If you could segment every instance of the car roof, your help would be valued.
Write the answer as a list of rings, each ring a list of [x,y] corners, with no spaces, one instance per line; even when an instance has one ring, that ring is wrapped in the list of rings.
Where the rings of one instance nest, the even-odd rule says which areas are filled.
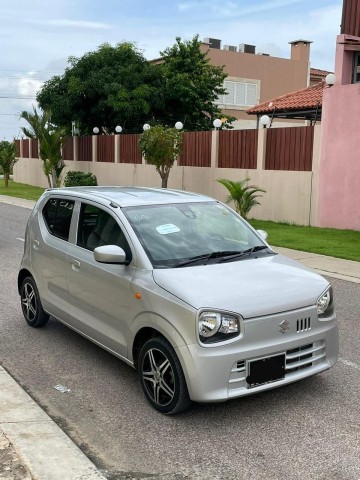
[[[132,206],[158,204],[178,203],[189,202],[207,202],[215,199],[207,196],[195,193],[178,190],[157,188],[137,187],[109,186],[88,186],[84,187],[71,187],[52,189],[47,189],[46,194],[65,195],[69,195],[79,197],[90,200],[107,201],[114,203],[119,206]]]

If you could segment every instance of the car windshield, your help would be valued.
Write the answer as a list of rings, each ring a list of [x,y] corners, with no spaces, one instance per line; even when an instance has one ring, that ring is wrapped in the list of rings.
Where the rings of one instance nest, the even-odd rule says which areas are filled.
[[[125,214],[155,268],[165,268],[190,265],[196,265],[198,260],[202,265],[206,259],[211,263],[222,261],[228,256],[228,260],[235,260],[241,258],[239,254],[243,252],[252,253],[266,248],[265,244],[260,239],[248,226],[248,225],[229,208],[215,201],[213,202],[189,203],[142,206],[122,208]]]

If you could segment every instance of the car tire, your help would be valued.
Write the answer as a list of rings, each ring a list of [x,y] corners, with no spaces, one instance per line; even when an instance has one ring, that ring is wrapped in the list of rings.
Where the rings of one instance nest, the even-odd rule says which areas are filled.
[[[37,287],[32,277],[26,277],[22,283],[20,292],[21,298],[21,305],[24,317],[27,323],[34,328],[38,328],[43,326],[47,323],[49,319],[49,315],[43,310],[40,299]]]
[[[185,379],[180,362],[174,350],[168,341],[162,337],[156,337],[147,341],[142,347],[139,354],[138,368],[141,384],[146,398],[155,409],[160,412],[167,415],[178,413],[188,408],[191,404]]]

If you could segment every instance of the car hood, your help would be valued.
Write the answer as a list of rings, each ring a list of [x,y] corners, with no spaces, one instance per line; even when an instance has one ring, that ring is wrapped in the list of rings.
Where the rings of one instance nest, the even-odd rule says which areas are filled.
[[[239,313],[245,318],[272,314],[309,306],[315,304],[317,299],[326,288],[328,283],[324,278],[296,262],[281,255],[273,255],[268,257],[251,258],[220,264],[214,264],[168,269],[157,269],[153,271],[154,280],[159,286],[195,308],[209,308],[222,309]]]

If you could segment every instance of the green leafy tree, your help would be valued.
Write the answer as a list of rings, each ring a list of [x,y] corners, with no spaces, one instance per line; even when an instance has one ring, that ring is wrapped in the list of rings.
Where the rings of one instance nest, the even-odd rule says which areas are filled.
[[[248,214],[253,207],[261,204],[256,200],[263,195],[258,195],[259,192],[266,193],[266,191],[256,186],[248,185],[250,178],[248,177],[243,180],[237,181],[233,181],[226,179],[222,179],[216,180],[221,184],[228,190],[229,194],[226,203],[234,202],[236,211],[245,219],[247,219]]]
[[[36,99],[43,110],[51,110],[54,122],[70,131],[72,121],[76,122],[81,134],[92,134],[93,128],[97,126],[104,132],[113,132],[116,125],[120,125],[128,131],[139,131],[146,119],[153,116],[153,108],[157,109],[162,102],[159,92],[161,81],[161,70],[147,61],[139,50],[131,42],[121,42],[114,47],[106,43],[98,47],[97,51],[89,52],[79,58],[70,56],[68,60],[69,65],[62,76],[55,76],[45,82]]]
[[[17,160],[16,155],[16,150],[14,142],[10,142],[5,140],[0,142],[0,165],[2,168],[4,175],[4,185],[6,189],[8,187],[9,177],[13,167]]]
[[[43,163],[43,170],[48,180],[49,187],[59,187],[61,183],[61,175],[65,165],[62,156],[61,150],[65,140],[65,129],[56,126],[52,122],[52,116],[50,111],[45,111],[41,116],[33,106],[33,114],[24,110],[21,114],[21,118],[25,119],[29,124],[29,128],[23,126],[21,131],[29,138],[39,140],[39,156]]]
[[[162,59],[163,91],[164,107],[163,114],[166,120],[161,122],[170,125],[174,125],[176,121],[182,121],[187,130],[209,130],[213,128],[212,122],[216,118],[226,118],[223,128],[231,128],[230,123],[236,119],[223,115],[215,102],[219,96],[226,93],[222,83],[227,76],[222,67],[210,65],[207,53],[201,51],[199,37],[195,36],[191,41],[183,41],[177,36],[175,44],[161,53]]]
[[[161,53],[161,60],[149,63],[135,45],[129,42],[122,42],[113,47],[107,43],[100,45],[96,51],[89,52],[79,58],[70,56],[68,60],[69,65],[63,75],[53,77],[47,81],[37,95],[37,100],[42,110],[51,110],[54,123],[70,131],[72,122],[76,122],[81,134],[91,134],[94,127],[99,127],[103,133],[113,132],[116,125],[121,125],[125,132],[140,132],[144,123],[157,124],[173,127],[176,121],[183,121],[187,130],[212,130],[212,122],[216,117],[227,118],[223,128],[229,128],[234,118],[223,115],[215,102],[220,94],[224,94],[223,82],[226,77],[223,68],[211,65],[206,53],[200,50],[201,43],[196,35],[191,41],[183,41],[178,37],[175,44]]]
[[[182,149],[182,133],[174,128],[167,128],[161,125],[157,125],[147,130],[140,136],[139,145],[147,163],[155,166],[162,180],[162,188],[167,188],[168,179],[172,166],[181,153]]]

